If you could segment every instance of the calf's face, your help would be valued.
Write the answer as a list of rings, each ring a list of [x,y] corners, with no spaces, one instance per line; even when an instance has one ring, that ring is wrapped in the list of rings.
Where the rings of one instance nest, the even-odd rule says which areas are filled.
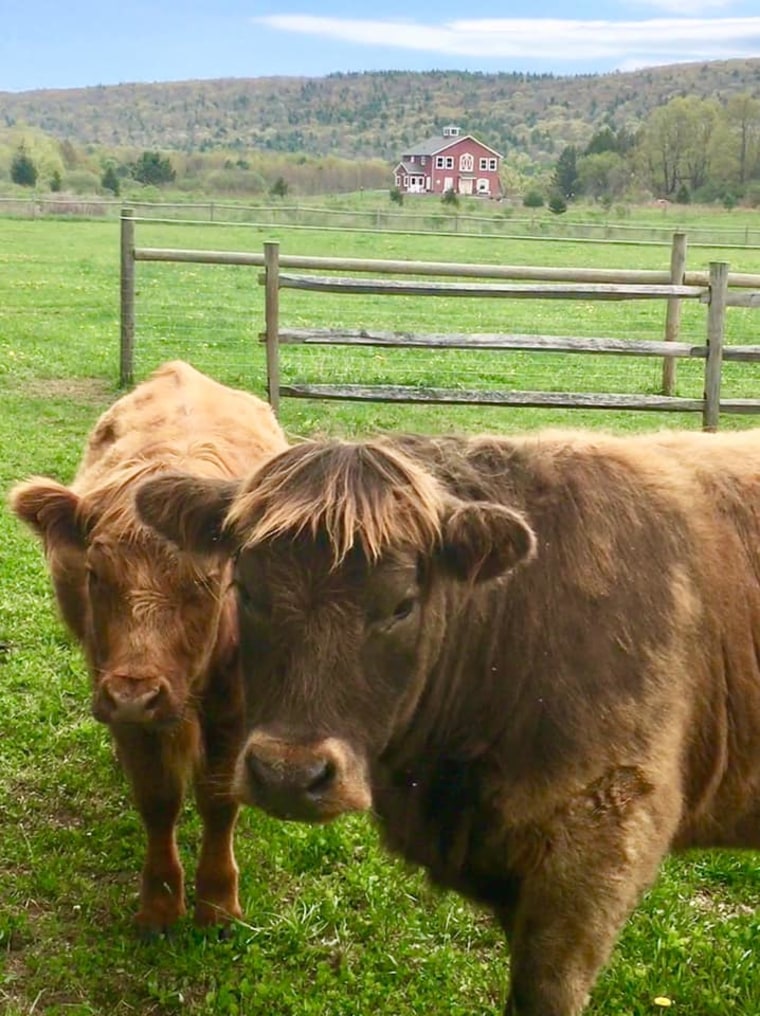
[[[64,620],[83,647],[92,681],[92,706],[94,717],[108,724],[134,723],[160,727],[177,723],[192,700],[215,643],[228,570],[207,559],[202,569],[190,556],[165,543],[132,516],[121,516],[117,526],[109,512],[83,511],[82,500],[69,489],[43,479],[17,488],[12,497],[12,509],[43,538],[56,594]]]
[[[243,531],[232,532],[224,525],[236,494],[235,486],[178,477],[147,482],[138,493],[138,511],[147,522],[178,544],[207,552],[223,547],[235,558],[233,580],[237,592],[241,659],[245,687],[248,737],[236,766],[235,785],[240,798],[282,818],[324,822],[346,811],[368,808],[372,802],[370,775],[373,761],[381,757],[412,722],[443,642],[451,583],[475,583],[498,577],[534,553],[535,538],[522,516],[497,504],[448,501],[441,505],[440,542],[431,550],[400,541],[374,558],[364,553],[359,543],[338,561],[326,532],[301,529],[249,544]]]

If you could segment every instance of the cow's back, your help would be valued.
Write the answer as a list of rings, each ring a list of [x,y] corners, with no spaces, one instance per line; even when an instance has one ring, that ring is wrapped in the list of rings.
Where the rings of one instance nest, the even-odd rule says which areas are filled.
[[[121,398],[102,414],[89,437],[73,488],[81,493],[105,480],[127,462],[161,456],[177,468],[209,475],[240,475],[266,455],[284,448],[286,441],[270,406],[262,400],[246,392],[225,386],[201,373],[184,361],[173,361],[163,365],[143,383]]]

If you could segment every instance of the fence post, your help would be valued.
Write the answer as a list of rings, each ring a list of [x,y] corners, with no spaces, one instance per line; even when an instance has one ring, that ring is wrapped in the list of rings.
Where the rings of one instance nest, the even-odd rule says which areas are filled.
[[[707,352],[705,368],[703,431],[717,431],[719,423],[722,355],[727,299],[728,273],[729,265],[724,262],[711,262],[709,268],[709,302],[707,322]]]
[[[265,318],[266,364],[268,399],[276,415],[279,411],[279,242],[264,242],[265,294]]]
[[[687,241],[687,233],[678,231],[673,234],[672,241],[670,271],[670,285],[683,285],[686,263]],[[668,342],[677,340],[680,327],[682,302],[680,298],[673,297],[668,299],[667,304],[664,340]],[[676,378],[676,366],[674,357],[666,357],[663,363],[662,388],[663,394],[669,396],[673,395]]]
[[[122,208],[120,220],[120,252],[121,273],[120,280],[121,307],[120,330],[120,386],[125,387],[133,383],[134,365],[135,299],[134,221],[132,208]]]

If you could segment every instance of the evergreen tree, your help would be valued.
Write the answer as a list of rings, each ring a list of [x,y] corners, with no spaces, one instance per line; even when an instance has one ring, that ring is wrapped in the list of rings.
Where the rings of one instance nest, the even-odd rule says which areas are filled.
[[[118,196],[120,192],[120,182],[114,166],[110,164],[105,168],[101,178],[101,187],[112,192],[114,196]]]
[[[575,146],[567,146],[562,152],[556,164],[553,176],[554,187],[563,197],[568,199],[572,198],[577,191],[578,180],[577,153]]]
[[[14,156],[11,165],[10,173],[12,181],[20,186],[35,187],[38,177],[38,171],[34,162],[27,152],[23,143]]]
[[[131,166],[131,174],[136,181],[148,185],[158,185],[173,182],[176,176],[176,172],[172,166],[168,157],[162,157],[159,152],[144,151],[138,160]]]

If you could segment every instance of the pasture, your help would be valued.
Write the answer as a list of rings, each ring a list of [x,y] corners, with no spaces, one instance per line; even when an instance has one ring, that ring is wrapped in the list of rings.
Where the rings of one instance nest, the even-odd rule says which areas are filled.
[[[485,1016],[502,1007],[507,979],[506,951],[491,919],[453,895],[440,893],[381,851],[369,820],[359,817],[318,828],[279,824],[251,810],[241,820],[237,841],[244,918],[223,942],[183,921],[171,938],[139,942],[131,925],[142,848],[142,826],[128,799],[105,729],[91,718],[84,663],[57,620],[41,554],[32,537],[4,510],[0,514],[0,1014],[74,1016],[289,1014],[408,1016],[420,1013]],[[99,414],[118,394],[118,226],[116,222],[0,221],[0,491],[34,472],[70,481],[86,434]],[[594,995],[589,1013],[643,1016],[672,1001],[673,1012],[695,1016],[755,1016],[760,1010],[760,868],[757,854],[701,853],[671,860],[629,923]],[[163,360],[181,356],[222,381],[263,393],[263,294],[253,269],[191,265],[138,265],[136,376],[141,379]],[[392,330],[536,332],[662,338],[664,304],[581,304],[283,294],[281,320],[291,326],[370,326]],[[263,239],[278,239],[287,253],[529,264],[667,268],[668,246],[610,246],[454,237],[384,235],[149,224],[137,227],[139,245],[260,250]],[[410,353],[306,349],[288,352],[287,367],[293,377],[342,376],[404,383],[656,391],[661,362],[475,353]],[[517,429],[555,423],[633,430],[675,425],[698,428],[699,416],[345,404],[285,400],[281,416],[290,436],[395,429],[428,431]],[[706,268],[710,260],[728,260],[735,271],[760,272],[760,250],[697,249],[689,252],[688,269]],[[760,311],[730,309],[726,342],[758,342]],[[748,366],[729,365],[724,391],[756,396],[760,379]],[[188,810],[179,841],[190,873],[199,835],[198,821]],[[685,307],[681,337],[704,339],[705,309]],[[689,394],[701,383],[702,365],[679,365],[678,393]],[[721,426],[749,426],[752,418],[736,417]]]

